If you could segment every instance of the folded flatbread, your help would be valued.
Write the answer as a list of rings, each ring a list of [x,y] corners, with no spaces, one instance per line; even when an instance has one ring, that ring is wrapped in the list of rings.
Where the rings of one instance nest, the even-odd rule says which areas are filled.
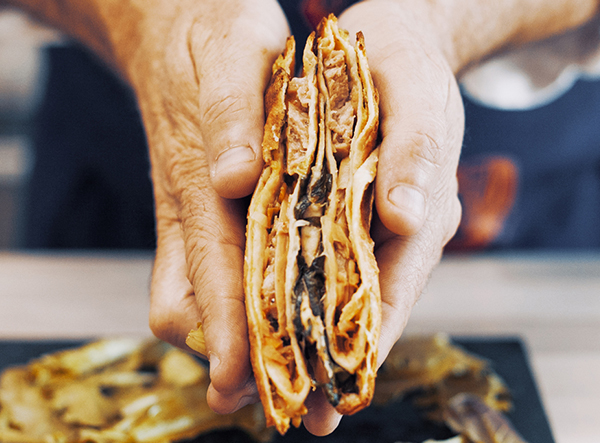
[[[303,54],[303,69],[300,77],[293,77],[295,44],[293,38],[288,39],[285,51],[275,62],[265,100],[267,114],[263,142],[264,168],[249,208],[244,278],[252,365],[268,424],[285,433],[291,423],[297,427],[306,411],[305,400],[311,390],[322,388],[331,404],[342,414],[351,414],[370,404],[374,389],[381,310],[378,270],[369,233],[378,153],[375,147],[378,129],[378,97],[369,72],[362,33],[358,33],[355,46],[350,44],[347,32],[338,28],[336,18],[330,15],[308,39]]]

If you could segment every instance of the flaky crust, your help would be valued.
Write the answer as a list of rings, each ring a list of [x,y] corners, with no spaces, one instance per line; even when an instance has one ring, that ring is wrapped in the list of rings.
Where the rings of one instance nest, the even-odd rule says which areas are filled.
[[[298,426],[301,416],[306,410],[303,404],[310,387],[310,382],[303,359],[297,358],[300,365],[296,387],[291,383],[288,389],[276,386],[278,382],[286,383],[280,378],[287,378],[291,381],[293,374],[286,370],[290,358],[293,362],[298,351],[293,349],[291,355],[282,356],[280,351],[282,338],[289,340],[289,337],[274,337],[269,329],[264,313],[264,274],[269,261],[265,253],[276,236],[269,235],[273,230],[273,219],[280,211],[284,194],[283,190],[284,158],[283,131],[286,123],[286,92],[293,72],[295,43],[291,37],[287,42],[285,51],[275,62],[272,72],[272,78],[266,93],[265,104],[267,115],[263,143],[263,154],[265,165],[249,208],[244,273],[244,282],[251,354],[251,361],[268,426],[274,426],[282,433],[286,432],[291,419]],[[275,373],[280,359],[286,359],[283,371],[278,377]]]
[[[264,168],[249,208],[244,279],[252,364],[268,424],[285,433],[291,423],[297,427],[306,411],[304,402],[311,389],[322,388],[330,402],[340,413],[351,414],[367,406],[373,396],[381,315],[378,270],[369,233],[378,153],[375,147],[378,129],[378,97],[369,73],[362,34],[358,33],[356,46],[352,46],[345,31],[338,29],[336,17],[330,16],[322,22],[318,30],[309,37],[303,55],[303,71],[300,77],[292,77],[294,46],[293,39],[288,40],[286,49],[273,66],[272,77],[265,99],[266,119],[263,143]]]

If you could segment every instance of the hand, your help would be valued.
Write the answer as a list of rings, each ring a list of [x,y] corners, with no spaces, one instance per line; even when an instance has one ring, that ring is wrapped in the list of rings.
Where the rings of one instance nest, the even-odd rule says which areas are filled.
[[[146,13],[139,46],[128,62],[125,70],[136,92],[148,137],[155,194],[158,239],[151,291],[150,325],[156,336],[187,350],[185,339],[188,332],[202,321],[208,352],[211,383],[207,396],[209,406],[217,412],[228,413],[258,399],[249,359],[249,350],[242,282],[246,212],[245,202],[237,198],[251,194],[262,168],[263,94],[270,76],[272,63],[284,46],[288,31],[286,19],[275,0],[235,0],[174,1],[168,0]]]
[[[207,20],[216,30],[191,23],[174,25],[174,36],[156,60],[168,60],[162,80],[138,93],[149,137],[155,186],[159,242],[152,288],[151,324],[156,335],[185,348],[183,340],[198,320],[202,321],[211,363],[211,386],[207,398],[212,409],[228,413],[257,398],[249,361],[241,275],[243,264],[245,207],[241,201],[228,198],[245,196],[252,191],[261,168],[259,143],[262,135],[262,95],[274,56],[283,48],[284,31],[272,40],[267,58],[248,37],[265,38],[253,18],[252,27],[235,40],[237,26],[219,22],[220,14]],[[381,270],[384,320],[380,347],[381,361],[400,335],[408,315],[443,247],[456,228],[459,216],[455,174],[462,134],[462,107],[453,74],[429,36],[418,36],[404,18],[380,26],[388,6],[366,3],[349,10],[340,20],[341,27],[365,32],[369,59],[381,97],[383,143],[377,186],[377,210],[385,228],[376,230],[377,254]],[[303,418],[306,429],[321,436],[334,430],[340,418],[320,393],[313,393],[307,402],[309,413]],[[391,205],[387,196],[396,183],[406,183],[398,206]],[[223,150],[239,146],[251,146],[250,160],[240,152]],[[214,39],[217,31],[227,34],[227,38]],[[219,158],[232,162],[222,168]],[[189,33],[192,45],[189,51],[186,38]],[[399,43],[397,47],[387,46],[391,41]],[[198,103],[189,102],[199,96]]]
[[[211,366],[211,385],[208,395],[209,406],[220,412],[230,412],[258,399],[248,359],[248,348],[242,286],[245,210],[243,202],[232,199],[250,194],[261,169],[260,150],[263,116],[263,93],[274,57],[279,53],[288,32],[283,15],[274,1],[239,2],[214,0],[190,5],[186,4],[182,18],[176,14],[167,25],[167,38],[159,31],[148,59],[137,56],[132,73],[148,133],[155,186],[159,242],[152,289],[151,324],[156,335],[185,348],[184,337],[199,319],[203,324]],[[380,364],[402,332],[412,309],[444,247],[456,230],[460,218],[456,174],[464,123],[462,105],[453,70],[457,69],[451,41],[444,40],[442,20],[435,23],[430,5],[407,0],[384,0],[359,3],[342,15],[340,25],[352,32],[363,30],[373,76],[380,93],[382,142],[376,190],[377,217],[373,227],[383,300],[383,322],[380,343]],[[308,399],[309,412],[303,421],[309,431],[320,436],[333,431],[340,417],[317,392]],[[240,11],[234,18],[230,11]]]
[[[368,59],[374,81],[380,95],[380,128],[382,137],[375,195],[376,216],[372,230],[380,273],[383,308],[383,320],[378,359],[382,363],[392,346],[401,335],[412,308],[424,287],[431,271],[440,259],[443,247],[454,234],[459,224],[461,210],[458,198],[456,174],[464,128],[464,115],[462,101],[453,71],[429,19],[430,15],[422,2],[384,1],[371,1],[357,4],[340,16],[340,25],[351,31],[362,30],[365,36]],[[413,3],[412,9],[406,6]]]

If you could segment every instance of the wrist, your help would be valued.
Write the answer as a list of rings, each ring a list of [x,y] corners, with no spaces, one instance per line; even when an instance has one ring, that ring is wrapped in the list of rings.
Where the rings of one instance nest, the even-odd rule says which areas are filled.
[[[437,37],[437,42],[454,72],[459,73],[470,65],[474,64],[494,54],[532,41],[539,40],[564,32],[582,25],[591,19],[599,12],[599,0],[497,0],[493,2],[477,0],[435,0],[430,2],[423,2],[428,10],[427,17]]]
[[[469,66],[495,53],[533,41],[543,39],[582,25],[596,15],[599,9],[599,0],[497,0],[493,1],[475,0],[368,0],[363,3],[372,15],[368,19],[380,22],[383,17],[394,22],[394,26],[408,32],[426,50],[434,49],[443,55],[453,72],[457,74]]]

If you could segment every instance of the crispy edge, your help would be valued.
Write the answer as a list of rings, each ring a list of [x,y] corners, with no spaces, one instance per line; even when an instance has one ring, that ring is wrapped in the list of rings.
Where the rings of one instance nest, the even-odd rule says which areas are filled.
[[[282,145],[283,131],[286,119],[286,106],[285,99],[288,85],[293,73],[295,44],[293,37],[289,37],[284,51],[275,62],[272,69],[272,76],[265,94],[265,104],[266,120],[264,128],[262,147],[265,165],[249,207],[244,270],[244,285],[250,347],[250,356],[258,390],[264,410],[267,426],[275,426],[280,433],[285,433],[289,427],[290,418],[278,412],[274,405],[270,384],[262,354],[263,343],[262,338],[262,316],[260,298],[264,267],[264,254],[267,244],[266,219],[266,207],[274,195],[274,190],[280,188],[283,164],[283,149]]]
[[[361,285],[367,285],[369,316],[369,334],[364,367],[358,370],[365,370],[362,374],[357,397],[351,396],[342,397],[337,411],[344,414],[352,414],[369,405],[373,397],[377,372],[377,352],[382,319],[381,314],[381,298],[379,282],[379,270],[374,254],[374,243],[370,236],[370,226],[373,207],[373,182],[377,173],[378,150],[374,150],[377,139],[379,120],[378,95],[372,80],[367,61],[363,34],[359,32],[357,36],[356,50],[359,76],[362,87],[362,108],[357,112],[366,114],[366,118],[359,118],[364,124],[357,132],[351,147],[352,163],[359,165],[353,177],[351,207],[352,217],[350,223],[350,239],[353,246],[361,276]]]
[[[332,29],[333,37],[340,42],[346,51],[355,51],[358,70],[349,69],[348,73],[353,76],[353,80],[360,88],[355,128],[349,153],[353,178],[347,197],[346,204],[350,241],[356,257],[361,277],[361,285],[365,291],[368,302],[364,304],[364,308],[369,309],[367,346],[364,363],[357,369],[359,393],[342,394],[336,409],[339,413],[347,415],[355,413],[369,405],[373,397],[377,370],[377,348],[381,324],[381,302],[378,267],[373,253],[374,245],[369,233],[371,219],[373,198],[372,185],[377,171],[378,151],[374,150],[377,138],[379,120],[378,95],[372,80],[367,61],[363,34],[358,32],[355,48],[349,45],[346,31],[337,28],[337,19],[333,14],[322,21],[319,30],[319,38],[327,28]],[[330,343],[335,342],[335,337],[330,337]],[[326,296],[325,300],[332,299]]]

